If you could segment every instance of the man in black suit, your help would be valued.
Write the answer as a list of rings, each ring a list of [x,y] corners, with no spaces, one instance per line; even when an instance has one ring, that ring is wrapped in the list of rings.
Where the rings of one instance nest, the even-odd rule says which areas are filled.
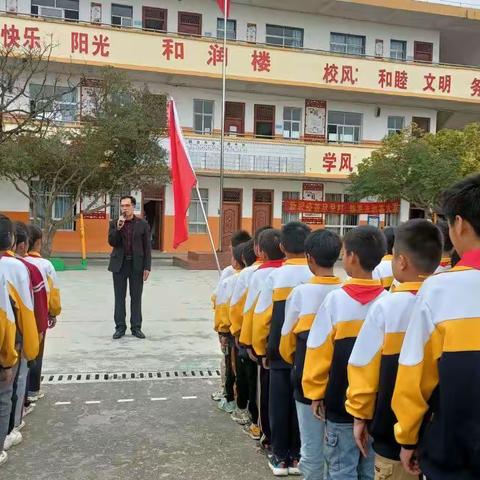
[[[134,209],[136,202],[135,198],[131,196],[123,196],[120,201],[121,215],[118,220],[112,220],[109,225],[108,242],[113,248],[110,258],[108,270],[112,272],[115,298],[115,305],[114,318],[116,327],[113,338],[118,339],[125,335],[126,327],[126,309],[125,305],[127,285],[128,280],[131,300],[131,334],[141,339],[146,338],[141,329],[142,320],[141,303],[143,284],[148,278],[151,268],[151,247],[149,226],[146,221],[134,215]]]

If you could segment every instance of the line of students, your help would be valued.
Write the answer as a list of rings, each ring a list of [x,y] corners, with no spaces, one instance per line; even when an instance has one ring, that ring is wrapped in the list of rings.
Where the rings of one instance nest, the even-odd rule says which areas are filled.
[[[28,226],[21,222],[12,222],[8,217],[0,214],[0,466],[8,460],[7,450],[21,443],[23,438],[20,431],[25,425],[23,418],[33,410],[37,401],[43,396],[40,390],[42,364],[46,331],[56,325],[56,318],[61,312],[60,294],[55,271],[50,261],[41,257],[42,239],[42,230],[32,224]]]
[[[310,232],[306,225],[296,222],[285,225],[281,232],[270,228],[258,233],[253,243],[257,261],[246,259],[247,244],[234,247],[231,280],[221,279],[215,310],[216,328],[224,345],[234,354],[226,358],[227,368],[224,391],[214,395],[220,409],[232,414],[232,419],[245,425],[245,431],[266,451],[270,468],[276,476],[303,475],[306,480],[395,479],[462,480],[480,479],[480,299],[476,294],[480,289],[480,179],[478,175],[466,178],[443,193],[441,209],[445,220],[439,222],[444,232],[428,220],[410,220],[393,231],[389,243],[382,231],[370,226],[360,226],[348,232],[342,242],[336,234],[325,230]],[[333,274],[333,267],[340,254],[349,279],[343,283]],[[257,368],[258,382],[242,381],[244,358],[249,362],[247,378]],[[445,257],[454,247],[458,264],[449,266]]]

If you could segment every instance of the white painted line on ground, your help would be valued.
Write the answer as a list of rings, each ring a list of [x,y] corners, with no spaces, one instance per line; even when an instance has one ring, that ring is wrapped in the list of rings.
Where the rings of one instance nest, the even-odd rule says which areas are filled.
[[[68,405],[72,404],[71,403],[70,401],[57,401],[59,402],[55,402],[55,406]]]
[[[185,400],[193,399],[197,399],[197,396],[182,396],[182,399]]]
[[[132,402],[135,400],[131,398],[129,399],[118,399],[117,402],[119,403],[123,403]]]
[[[153,397],[152,396],[151,401],[164,401],[168,399],[165,397]]]
[[[85,404],[99,404],[102,402],[98,400],[92,400],[90,401],[85,401]]]

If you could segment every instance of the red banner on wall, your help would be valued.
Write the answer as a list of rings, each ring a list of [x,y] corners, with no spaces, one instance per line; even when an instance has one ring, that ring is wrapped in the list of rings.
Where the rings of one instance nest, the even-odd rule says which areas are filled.
[[[399,213],[400,209],[400,201],[372,202],[331,202],[300,200],[285,200],[283,203],[283,210],[288,213],[327,214],[372,214]]]

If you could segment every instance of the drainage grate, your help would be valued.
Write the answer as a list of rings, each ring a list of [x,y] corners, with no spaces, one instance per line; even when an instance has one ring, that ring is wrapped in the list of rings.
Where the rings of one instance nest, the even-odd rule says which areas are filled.
[[[220,377],[220,371],[216,369],[207,369],[196,370],[179,370],[148,372],[118,372],[112,373],[106,372],[63,374],[46,374],[42,376],[42,384],[48,384],[90,383],[103,382],[139,381],[196,379],[214,379]]]

